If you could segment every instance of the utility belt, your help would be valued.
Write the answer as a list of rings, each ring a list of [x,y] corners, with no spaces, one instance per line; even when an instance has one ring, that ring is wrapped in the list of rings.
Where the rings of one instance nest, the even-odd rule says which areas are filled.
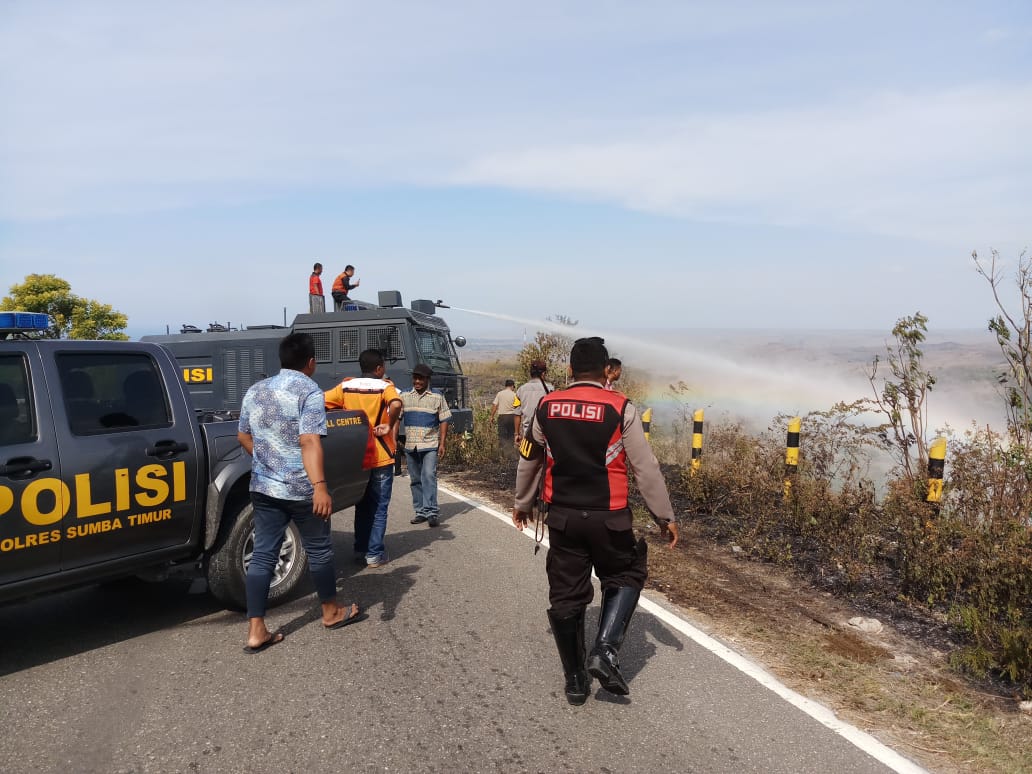
[[[548,505],[548,525],[563,529],[568,522],[580,520],[587,520],[595,522],[602,522],[608,530],[616,532],[629,531],[633,530],[633,513],[629,507],[613,510],[576,508],[553,503]]]
[[[585,518],[633,517],[630,507],[615,509],[595,509],[578,507],[563,505],[555,503],[548,503],[550,510],[564,515]]]

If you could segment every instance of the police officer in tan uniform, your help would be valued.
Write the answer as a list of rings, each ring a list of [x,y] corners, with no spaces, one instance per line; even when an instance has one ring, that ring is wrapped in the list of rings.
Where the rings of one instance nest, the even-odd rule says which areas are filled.
[[[647,575],[645,542],[634,538],[631,511],[627,504],[628,471],[633,472],[638,489],[671,548],[677,543],[678,533],[669,495],[657,461],[650,448],[634,406],[621,393],[604,389],[607,354],[602,338],[577,339],[570,354],[571,386],[542,396],[526,434],[517,471],[516,500],[511,519],[520,530],[530,521],[536,495],[540,492],[550,544],[546,562],[550,604],[548,615],[565,676],[565,695],[570,704],[581,705],[587,700],[593,675],[607,691],[626,696],[630,690],[619,669],[618,654]],[[584,620],[586,607],[593,599],[592,568],[600,578],[603,596],[598,634],[585,664]]]
[[[543,359],[533,359],[529,367],[530,379],[516,390],[516,396],[513,400],[512,409],[515,415],[514,422],[515,441],[517,446],[525,435],[531,419],[541,397],[555,389],[554,385],[545,379],[547,365]]]

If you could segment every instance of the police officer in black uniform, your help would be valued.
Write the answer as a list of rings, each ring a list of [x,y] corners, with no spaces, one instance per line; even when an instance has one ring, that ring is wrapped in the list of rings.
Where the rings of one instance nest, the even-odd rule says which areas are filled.
[[[651,514],[672,548],[679,538],[668,492],[657,461],[650,448],[634,406],[622,393],[605,389],[605,366],[609,355],[601,338],[577,339],[570,354],[571,385],[542,397],[520,450],[513,521],[520,530],[531,521],[536,497],[549,529],[549,549],[546,562],[550,599],[549,620],[565,675],[565,695],[570,704],[581,705],[587,700],[593,675],[608,692],[627,696],[629,688],[619,669],[618,654],[647,575],[646,543],[634,539],[631,511],[627,504],[628,474],[630,470]],[[593,598],[592,568],[600,578],[603,595],[598,634],[585,664],[584,611]]]

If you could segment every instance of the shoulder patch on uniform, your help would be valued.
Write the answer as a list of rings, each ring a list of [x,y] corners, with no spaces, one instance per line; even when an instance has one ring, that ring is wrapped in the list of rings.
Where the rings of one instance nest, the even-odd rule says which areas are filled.
[[[538,459],[542,455],[543,447],[535,442],[530,437],[526,437],[521,440],[519,447],[519,451],[520,455],[523,459],[530,460]]]

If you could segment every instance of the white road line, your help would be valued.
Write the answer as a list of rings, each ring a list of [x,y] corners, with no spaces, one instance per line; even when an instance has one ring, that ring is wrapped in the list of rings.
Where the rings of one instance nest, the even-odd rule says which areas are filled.
[[[864,752],[899,774],[928,774],[927,771],[867,733],[837,717],[832,710],[796,692],[783,684],[763,668],[695,627],[683,619],[643,596],[639,602],[639,606],[768,689],[815,720],[833,731]],[[489,514],[508,524],[512,524],[511,516],[440,485],[440,490],[457,499]],[[534,528],[525,528],[522,532],[526,536],[534,540]],[[546,537],[541,544],[547,548],[548,542]]]

